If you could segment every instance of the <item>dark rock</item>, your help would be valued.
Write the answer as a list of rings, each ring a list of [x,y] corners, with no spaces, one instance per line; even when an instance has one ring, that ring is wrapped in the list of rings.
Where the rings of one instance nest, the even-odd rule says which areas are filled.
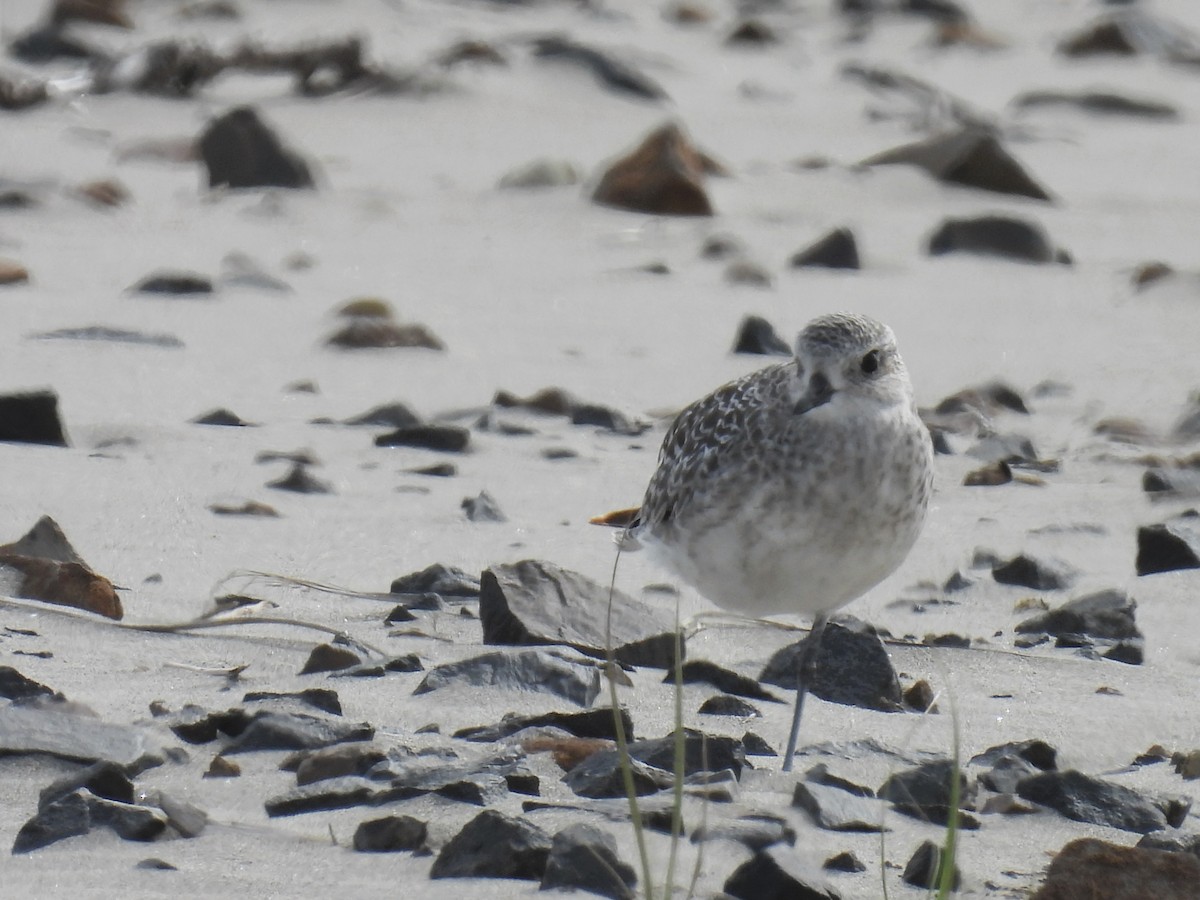
[[[410,653],[384,659],[372,659],[355,666],[338,671],[334,677],[382,677],[389,673],[409,673],[424,671],[424,666],[419,657],[415,654]]]
[[[394,800],[407,799],[427,792],[415,790],[396,792],[377,788],[374,783],[355,775],[325,780],[299,787],[267,799],[264,804],[265,813],[272,818],[296,815],[313,812],[341,809],[364,805],[376,805]]]
[[[542,890],[560,889],[577,890],[601,896],[631,900],[635,897],[634,886],[637,880],[633,868],[618,858],[616,843],[612,836],[593,825],[578,822],[560,831],[554,836],[541,885]]]
[[[925,170],[938,180],[994,192],[1029,197],[1040,200],[1051,200],[1050,195],[1026,173],[1022,166],[1008,153],[995,136],[982,128],[965,127],[959,130],[935,136],[923,141],[888,150],[867,159],[862,164],[869,166],[896,164],[914,165]]]
[[[420,424],[420,419],[409,407],[402,403],[396,402],[374,407],[363,413],[344,420],[343,424],[350,426],[375,426],[395,428],[406,428]]]
[[[1027,760],[1019,755],[1014,754],[1003,756],[995,761],[991,769],[979,776],[980,783],[988,790],[1003,794],[1015,794],[1020,780],[1031,775],[1037,774],[1039,769]]]
[[[1051,808],[1070,819],[1090,824],[1101,825],[1144,834],[1165,828],[1168,824],[1164,811],[1149,798],[1125,786],[1097,779],[1074,770],[1041,773],[1020,780],[1017,792],[1022,798]]]
[[[811,245],[799,251],[792,256],[789,263],[792,268],[815,267],[850,270],[859,270],[861,266],[856,241],[853,233],[849,228],[841,227],[830,232]]]
[[[964,486],[998,486],[1011,483],[1014,479],[1011,467],[1007,462],[1000,460],[991,463],[979,469],[973,470],[966,474],[962,482]]]
[[[1092,838],[1080,838],[1072,841],[1062,848],[1051,863],[1044,882],[1030,900],[1074,900],[1078,898],[1101,897],[1105,900],[1142,900],[1147,897],[1156,900],[1194,900],[1200,880],[1200,861],[1188,855],[1138,847],[1119,846]]]
[[[376,437],[374,441],[376,446],[406,446],[445,452],[464,452],[469,444],[470,430],[460,426],[432,425],[419,425],[405,428],[401,428]]]
[[[17,834],[11,852],[15,854],[33,851],[67,838],[87,834],[91,828],[89,805],[83,791],[76,791],[39,810],[37,814],[23,825]]]
[[[810,781],[800,781],[795,786],[791,805],[804,810],[818,827],[831,831],[880,832],[886,830],[884,823],[887,813],[886,804],[874,798],[861,796],[838,788]]]
[[[533,46],[534,56],[539,59],[564,62],[578,66],[589,72],[606,88],[620,94],[626,94],[640,99],[655,101],[666,99],[667,95],[660,86],[636,69],[606,53],[559,36],[549,36],[536,39]]]
[[[457,467],[452,463],[437,463],[426,466],[405,470],[414,474],[433,477],[454,477],[457,473]]]
[[[482,491],[477,496],[464,498],[460,505],[467,519],[473,522],[493,522],[497,523],[508,521],[506,517],[493,497],[486,491]]]
[[[33,65],[40,65],[62,59],[83,60],[98,64],[106,59],[103,51],[66,34],[62,26],[56,22],[35,27],[15,37],[9,44],[8,50],[14,58]]]
[[[1145,471],[1142,478],[1142,488],[1144,492],[1155,495],[1154,500],[1169,496],[1173,499],[1200,497],[1200,471],[1152,468]]]
[[[789,346],[776,332],[771,324],[764,318],[754,315],[749,315],[742,320],[731,352],[735,353],[769,355],[781,355],[790,356],[792,352]]]
[[[39,808],[38,813],[24,825],[17,835],[12,852],[16,854],[41,848],[62,839],[87,833],[97,826],[108,827],[124,840],[151,841],[163,834],[168,824],[166,815],[158,810],[132,804],[116,802],[98,797],[85,789],[79,789]]]
[[[1136,567],[1138,576],[1177,570],[1200,568],[1200,518],[1193,510],[1160,524],[1140,527],[1137,533],[1137,552]]]
[[[86,563],[73,547],[57,522],[49,516],[42,516],[29,531],[16,541],[0,546],[0,554],[24,556],[65,563],[74,563],[87,567]]]
[[[577,795],[592,798],[616,798],[625,796],[625,785],[620,754],[615,748],[593,753],[569,771],[563,780]],[[663,738],[630,742],[629,747],[633,780],[638,795],[652,794],[668,787],[674,782],[675,738],[669,735]],[[745,754],[739,741],[725,737],[705,735],[685,729],[684,777],[703,772],[733,771],[737,776],[745,764]]]
[[[377,764],[386,760],[388,756],[376,746],[359,742],[331,746],[309,752],[301,750],[300,758],[295,767],[297,785],[302,786],[349,775],[364,776]]]
[[[1040,225],[1010,216],[987,215],[973,218],[944,220],[929,240],[928,251],[932,257],[955,253],[966,253],[1003,258],[1032,263],[1050,263],[1055,261],[1056,252]]]
[[[412,613],[407,605],[401,604],[393,608],[385,619],[385,624],[389,625],[414,621],[418,618]]]
[[[778,753],[765,739],[753,732],[747,731],[741,739],[743,744],[745,755],[752,756],[777,757]]]
[[[737,868],[723,885],[725,893],[740,900],[816,900],[837,900],[840,896],[828,883],[819,870],[811,866],[792,850],[779,847],[773,847],[756,854]]]
[[[196,417],[191,420],[192,424],[229,427],[245,427],[253,424],[241,419],[238,415],[225,408],[218,408]]]
[[[927,763],[891,775],[878,790],[880,798],[892,801],[896,809],[914,817],[941,825],[947,824],[951,809],[951,793],[955,777],[958,781],[959,807],[965,805],[969,799],[967,778],[951,760],[940,760]]]
[[[751,704],[739,697],[727,694],[719,694],[705,700],[699,708],[698,713],[705,715],[742,717],[761,717],[762,713]]]
[[[218,733],[232,736],[240,735],[244,730],[252,717],[244,711],[236,708],[221,712],[211,712],[198,706],[188,704],[183,708],[170,720],[169,727],[182,740],[195,744],[207,743],[217,739]]]
[[[1061,590],[1069,588],[1078,577],[1078,570],[1063,561],[1056,559],[1035,557],[1027,554],[1021,554],[1009,560],[995,564],[992,569],[993,578],[998,583],[1040,590]]]
[[[547,867],[552,841],[546,833],[523,819],[513,818],[493,810],[484,810],[444,845],[434,862],[430,874],[430,878],[510,878],[541,881]]]
[[[277,518],[281,516],[275,508],[267,504],[256,501],[248,500],[240,504],[213,503],[207,508],[216,515],[257,518]]]
[[[709,260],[733,259],[742,252],[743,246],[739,240],[729,235],[718,234],[709,236],[702,244],[700,252],[701,258]]]
[[[578,737],[616,740],[616,731],[614,718],[611,708],[602,708],[573,713],[553,712],[531,715],[505,715],[497,725],[463,728],[453,734],[455,738],[478,742],[494,742],[527,728],[553,727],[562,729]],[[634,734],[632,719],[627,710],[621,708],[620,713],[625,737],[632,741]]]
[[[631,153],[611,164],[601,177],[592,195],[594,203],[642,213],[683,216],[712,216],[713,209],[703,184],[704,175],[713,165],[702,152],[695,148],[676,124],[667,124],[654,131]]]
[[[549,387],[540,390],[525,398],[519,397],[506,390],[498,390],[492,400],[492,405],[503,408],[520,408],[550,415],[569,416],[579,401],[563,388]]]
[[[317,673],[343,670],[359,664],[361,660],[357,654],[345,647],[325,643],[314,647],[299,674],[303,675]]]
[[[0,442],[28,443],[64,447],[68,446],[63,426],[58,412],[58,396],[52,389],[23,393],[0,395]]]
[[[418,572],[411,573],[397,578],[391,583],[390,592],[394,594],[414,594],[435,593],[442,596],[470,598],[478,597],[480,590],[479,578],[454,567],[435,563]]]
[[[1011,102],[1020,109],[1038,108],[1048,106],[1056,108],[1073,108],[1088,113],[1132,117],[1157,120],[1175,120],[1179,118],[1179,110],[1174,105],[1159,101],[1132,97],[1124,94],[1108,91],[1088,91],[1070,92],[1046,90],[1024,92]]]
[[[930,890],[937,889],[942,882],[944,865],[953,861],[943,858],[943,850],[931,841],[926,840],[917,849],[906,865],[901,877],[905,883]],[[952,890],[957,890],[961,881],[959,872],[956,866],[950,876]]]
[[[1079,31],[1065,38],[1057,47],[1059,53],[1068,57],[1153,55],[1172,61],[1195,65],[1200,58],[1200,52],[1195,41],[1180,24],[1156,17],[1140,8],[1107,12]]]
[[[843,851],[826,859],[822,866],[824,870],[849,873],[853,874],[866,871],[866,865],[851,851]]]
[[[245,106],[234,109],[210,122],[199,138],[198,149],[207,171],[209,188],[251,188],[262,187],[311,188],[315,185],[308,166],[294,151],[287,148],[273,131],[265,125],[252,107]]]
[[[352,319],[325,340],[328,345],[346,350],[408,348],[421,348],[438,351],[446,350],[445,343],[424,325],[417,323],[400,323],[381,319],[360,317]]]
[[[61,701],[65,699],[62,694],[40,683],[28,678],[14,668],[7,666],[0,666],[0,697],[13,701],[18,705],[43,698],[50,700]]]
[[[159,808],[166,817],[167,824],[177,832],[182,838],[192,838],[200,835],[206,829],[209,819],[208,814],[198,807],[157,790],[150,790],[141,794],[139,800],[145,806]]]
[[[725,820],[703,825],[692,832],[689,840],[693,843],[716,840],[727,840],[739,843],[753,852],[758,852],[778,844],[795,845],[796,833],[784,818],[774,815],[747,815],[731,820]]]
[[[708,660],[687,660],[682,665],[681,679],[684,684],[703,683],[709,684],[725,693],[748,698],[772,702],[785,702],[780,698],[762,688],[756,680],[722,667]],[[663,683],[674,683],[676,679],[675,672],[670,672],[663,679]]]
[[[541,692],[556,695],[582,706],[590,706],[600,691],[600,671],[595,666],[545,650],[526,649],[498,651],[435,667],[425,677],[415,690],[414,694],[422,694],[455,684],[506,688],[512,690]]]
[[[298,463],[293,465],[287,475],[274,481],[268,482],[266,486],[273,489],[303,494],[323,494],[332,493],[332,488],[329,483],[317,478],[311,474],[307,466]]]
[[[48,340],[75,340],[109,342],[153,346],[168,348],[182,348],[185,344],[175,336],[167,334],[150,334],[129,330],[97,325],[83,327],[58,329],[53,331],[34,334],[34,338]]]
[[[179,871],[176,866],[160,858],[154,857],[149,857],[138,862],[133,868],[140,870],[161,871]]]
[[[254,715],[240,734],[222,751],[227,754],[263,750],[289,750],[316,749],[344,742],[371,740],[374,736],[374,728],[366,723],[350,723],[298,713],[261,712]]]
[[[937,404],[934,411],[940,415],[950,415],[963,412],[976,412],[985,417],[990,417],[1004,411],[1010,411],[1025,415],[1029,415],[1029,410],[1022,396],[1017,390],[1002,382],[995,381],[964,389],[945,398]]]
[[[885,711],[899,711],[902,707],[901,691],[897,676],[881,640],[870,626],[847,616],[827,625],[819,647],[815,674],[808,690],[825,701]],[[773,655],[758,680],[795,690],[797,683],[797,668],[803,641],[782,648]]]
[[[647,423],[632,420],[621,412],[599,404],[576,403],[570,413],[570,420],[573,425],[590,426],[598,427],[616,434],[634,436],[644,433],[651,426]]]
[[[937,713],[936,698],[935,692],[929,682],[924,679],[920,679],[904,690],[902,696],[905,708],[920,712]]]
[[[732,46],[759,46],[779,43],[779,37],[772,28],[760,20],[754,19],[746,19],[737,24],[732,32],[726,37],[725,44]]]
[[[204,295],[213,294],[214,288],[211,280],[205,276],[189,272],[161,271],[147,276],[129,289],[138,293],[161,294],[175,296]]]
[[[1052,771],[1057,769],[1057,752],[1055,748],[1044,741],[1037,739],[1024,740],[1026,741],[1011,742],[991,747],[970,759],[969,765],[993,765],[1006,757],[1017,756],[1027,761],[1039,770]]]
[[[382,852],[419,851],[425,846],[427,838],[427,823],[406,815],[392,815],[362,822],[356,829],[353,840],[354,850],[361,852]]]
[[[38,808],[41,809],[80,789],[85,789],[97,797],[121,803],[132,804],[135,798],[133,782],[121,767],[111,761],[99,761],[81,770],[57,779],[39,793]]]
[[[445,798],[484,807],[494,806],[508,794],[507,778],[493,773],[480,773],[471,777],[450,781],[435,789],[434,793]]]
[[[705,734],[691,729],[684,729],[684,776],[691,776],[699,773],[731,770],[737,778],[746,764],[744,749],[739,741],[731,737]],[[675,764],[675,735],[671,734],[661,738],[636,741],[631,742],[628,747],[631,757],[662,770],[673,773]]]
[[[326,688],[310,688],[294,692],[269,692],[261,691],[247,692],[243,697],[243,703],[282,701],[289,701],[293,700],[321,711],[335,715],[342,715],[342,707],[336,691]]]
[[[518,563],[494,566],[484,571],[481,577],[480,612],[485,644],[565,644],[595,658],[606,658],[610,642],[615,658],[622,663],[666,668],[674,663],[676,638],[670,615],[578,574],[544,561],[526,560]],[[607,610],[611,596],[612,610]]]
[[[1015,629],[1018,633],[1081,634],[1096,638],[1117,640],[1143,637],[1135,624],[1134,613],[1137,604],[1126,592],[1115,589],[1108,589],[1073,599],[1055,609],[1020,622]]]

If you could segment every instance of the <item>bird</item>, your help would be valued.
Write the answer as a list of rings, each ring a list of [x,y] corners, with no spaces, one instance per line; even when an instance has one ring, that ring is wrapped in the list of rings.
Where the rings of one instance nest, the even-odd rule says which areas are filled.
[[[597,517],[592,522],[621,526],[616,542],[622,550],[644,549],[715,605],[745,616],[799,615],[812,617],[812,629],[798,660],[797,690],[783,770],[791,771],[806,693],[813,679],[821,637],[831,613],[867,592],[901,566],[919,536],[927,514],[933,483],[933,450],[930,435],[918,413],[911,384],[891,328],[862,314],[835,313],[814,318],[798,335],[791,358],[728,383],[683,409],[667,430],[641,506]]]

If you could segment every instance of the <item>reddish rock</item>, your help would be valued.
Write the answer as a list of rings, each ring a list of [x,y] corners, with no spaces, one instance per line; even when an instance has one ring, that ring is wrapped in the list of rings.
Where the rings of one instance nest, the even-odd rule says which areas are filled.
[[[26,267],[15,261],[10,259],[0,259],[0,285],[21,284],[29,281],[29,273]]]
[[[651,214],[683,216],[712,216],[713,208],[703,185],[704,175],[723,173],[722,167],[693,145],[678,125],[670,123],[653,131],[634,151],[611,164],[602,177],[591,198],[597,204]]]
[[[123,619],[123,609],[114,587],[108,579],[77,563],[63,562],[0,552],[0,567],[16,570],[20,575],[20,585],[13,590],[18,597],[81,609],[115,620]]]
[[[1061,849],[1051,864],[1044,883],[1031,900],[1093,900],[1101,897],[1105,900],[1195,900],[1200,879],[1200,860],[1189,854],[1115,845],[1091,838],[1073,840]]]

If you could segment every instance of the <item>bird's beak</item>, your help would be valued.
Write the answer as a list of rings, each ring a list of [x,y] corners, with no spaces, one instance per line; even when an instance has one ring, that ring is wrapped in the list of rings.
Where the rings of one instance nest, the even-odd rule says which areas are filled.
[[[826,376],[818,371],[813,373],[808,382],[808,389],[796,404],[793,410],[794,414],[801,415],[827,403],[831,400],[834,394],[834,389]]]

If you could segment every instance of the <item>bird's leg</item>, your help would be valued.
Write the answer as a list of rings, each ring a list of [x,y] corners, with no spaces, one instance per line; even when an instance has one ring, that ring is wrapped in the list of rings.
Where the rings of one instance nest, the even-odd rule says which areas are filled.
[[[815,617],[809,636],[802,645],[797,665],[797,689],[794,710],[786,752],[782,768],[784,772],[791,772],[797,743],[805,695],[815,675],[821,639],[829,617],[822,612]]]

